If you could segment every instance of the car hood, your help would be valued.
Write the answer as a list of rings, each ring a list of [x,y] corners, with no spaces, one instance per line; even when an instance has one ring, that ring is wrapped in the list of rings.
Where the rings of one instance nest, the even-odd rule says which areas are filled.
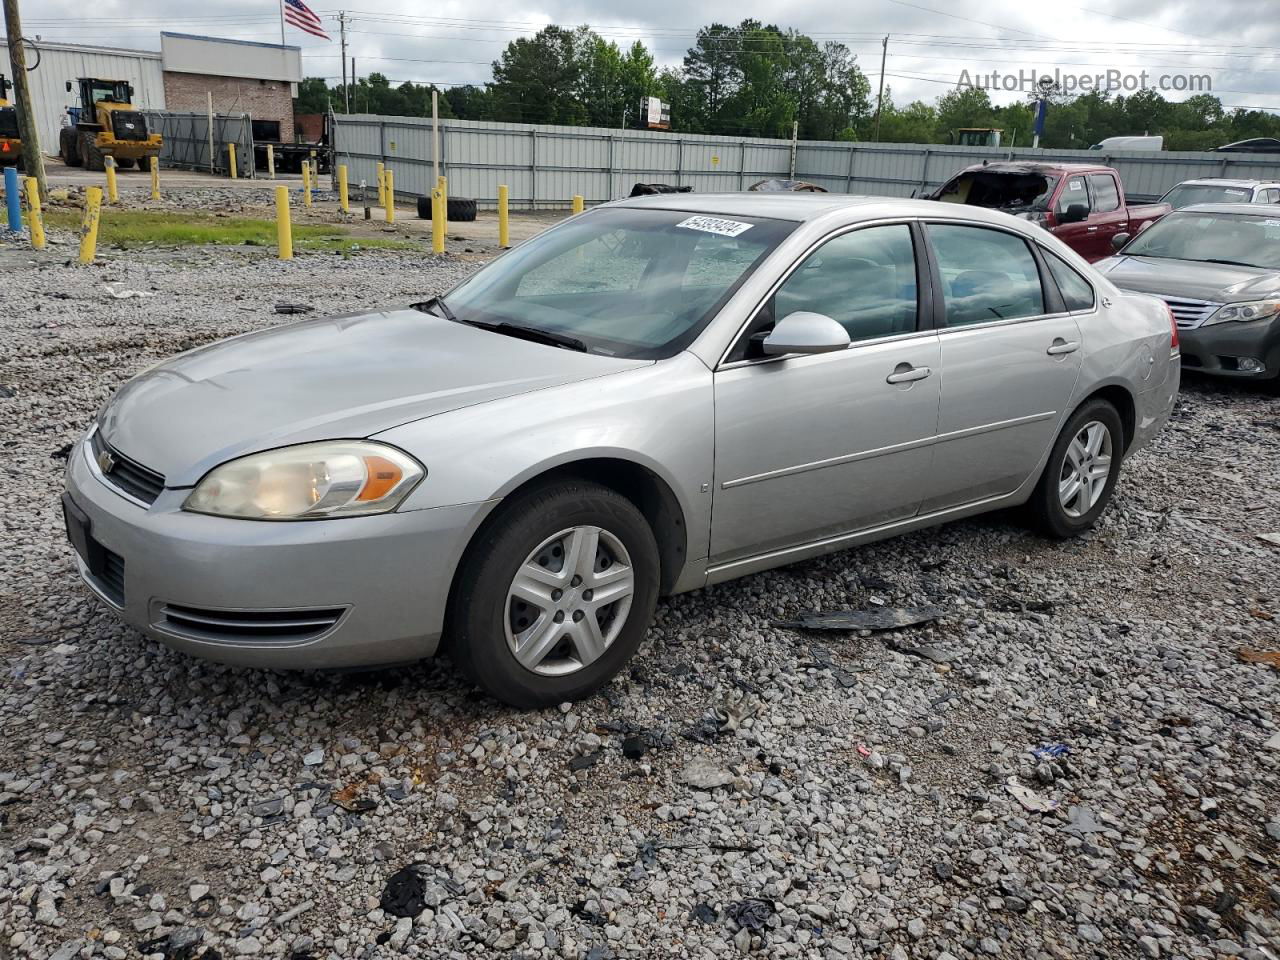
[[[1216,302],[1236,302],[1273,297],[1280,293],[1280,272],[1258,267],[1246,267],[1175,259],[1133,256],[1115,256],[1094,264],[1096,268],[1122,289],[1151,293],[1158,296],[1194,299]]]
[[[287,325],[238,337],[186,353],[151,368],[125,384],[105,408],[98,422],[105,439],[125,456],[164,475],[169,487],[192,486],[213,466],[248,453],[313,440],[365,437],[407,422],[488,401],[646,365],[650,361],[621,359],[573,351],[489,332],[408,308],[389,311],[359,313]]]

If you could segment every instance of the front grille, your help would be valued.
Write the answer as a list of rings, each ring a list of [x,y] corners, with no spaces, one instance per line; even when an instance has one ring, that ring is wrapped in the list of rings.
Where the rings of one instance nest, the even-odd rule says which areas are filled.
[[[1174,316],[1175,321],[1178,327],[1184,329],[1190,329],[1198,327],[1222,305],[1218,303],[1192,299],[1164,298]]]
[[[148,505],[153,504],[165,486],[164,476],[129,459],[107,443],[99,430],[95,430],[90,442],[93,457],[106,481],[124,493]],[[101,470],[101,458],[104,453],[109,454],[112,464],[109,470]]]
[[[116,110],[111,112],[113,133],[117,140],[142,141],[147,139],[147,127],[145,118],[142,113],[135,111]]]
[[[161,627],[177,634],[195,639],[226,642],[251,641],[286,644],[305,642],[321,635],[334,627],[345,612],[343,608],[296,610],[271,610],[237,611],[205,609],[169,603],[161,607]]]
[[[116,554],[103,548],[104,563],[103,568],[97,576],[98,585],[104,594],[118,606],[124,607],[125,587],[125,566],[123,558]]]

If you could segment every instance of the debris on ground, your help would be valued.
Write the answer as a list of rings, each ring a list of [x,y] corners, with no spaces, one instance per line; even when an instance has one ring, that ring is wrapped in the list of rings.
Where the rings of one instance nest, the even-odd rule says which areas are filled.
[[[1267,665],[1280,669],[1280,651],[1263,651],[1246,648],[1240,648],[1236,654],[1242,662]]]
[[[1005,787],[1007,792],[1013,796],[1025,809],[1031,812],[1046,813],[1056,810],[1059,805],[1057,801],[1047,799],[1029,788],[1019,783],[1016,779],[1011,777],[1007,781]]]
[[[388,879],[379,902],[380,908],[387,913],[397,917],[417,917],[426,907],[425,897],[426,887],[426,880],[423,874],[426,865],[413,864],[399,869]]]
[[[1072,805],[1068,809],[1068,823],[1062,827],[1063,832],[1071,833],[1081,836],[1093,833],[1105,832],[1108,828],[1098,821],[1093,811],[1089,807]]]
[[[1280,546],[1280,532],[1269,532],[1265,533],[1257,534],[1258,539],[1260,539],[1268,543],[1276,546]]]
[[[1070,746],[1060,743],[1033,748],[1031,752],[1038,759],[1057,759],[1070,753]]]
[[[842,631],[866,630],[876,632],[900,629],[934,621],[943,616],[946,610],[937,606],[924,606],[904,608],[895,608],[878,606],[869,609],[832,611],[804,614],[794,619],[774,621],[774,626],[795,629]]]
[[[724,909],[725,917],[744,929],[757,933],[763,931],[769,919],[774,915],[775,909],[771,901],[759,898],[749,898],[728,904]]]
[[[964,655],[957,651],[945,650],[934,645],[902,643],[890,639],[885,641],[885,645],[890,649],[905,655],[917,657],[941,665],[948,664],[960,659]]]
[[[681,771],[679,777],[680,781],[696,789],[708,791],[731,784],[737,779],[731,771],[718,765],[712,761],[704,758],[698,758],[688,762]]]
[[[110,285],[104,285],[102,289],[106,293],[113,298],[119,300],[142,298],[147,298],[155,296],[154,292],[145,291],[130,289],[124,289],[116,290]]]
[[[316,309],[310,305],[290,303],[277,303],[274,308],[274,313],[282,315],[292,315],[310,313]]]
[[[575,772],[588,769],[596,765],[600,760],[603,752],[598,750],[592,752],[576,756],[571,759],[569,764],[571,771]]]

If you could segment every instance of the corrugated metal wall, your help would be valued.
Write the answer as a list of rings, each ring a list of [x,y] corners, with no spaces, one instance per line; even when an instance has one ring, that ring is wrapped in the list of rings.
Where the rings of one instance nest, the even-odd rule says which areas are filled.
[[[79,45],[33,41],[39,53],[39,64],[28,73],[43,152],[52,155],[59,151],[58,134],[67,107],[78,105],[78,92],[66,92],[65,83],[81,77],[128,80],[135,88],[135,104],[143,109],[162,110],[165,106],[163,79],[160,54],[141,51],[115,50]],[[34,57],[29,46],[27,53],[28,67],[32,65]],[[2,72],[9,73],[7,57]]]
[[[609,129],[452,120],[441,121],[441,172],[448,176],[450,193],[493,205],[499,183],[508,185],[513,207],[568,207],[574,194],[581,194],[589,204],[626,196],[636,181],[689,185],[700,192],[741,190],[766,177],[787,177],[791,163],[789,141]],[[795,175],[836,192],[905,196],[935,188],[962,167],[985,160],[1027,159],[1103,163],[1118,168],[1128,193],[1136,200],[1157,198],[1181,180],[1204,177],[1280,178],[1280,155],[1179,152],[1118,152],[802,141],[797,147]],[[336,116],[334,125],[335,163],[347,163],[351,182],[373,184],[379,159],[394,169],[396,193],[425,195],[433,184],[431,123],[429,119],[364,115]]]

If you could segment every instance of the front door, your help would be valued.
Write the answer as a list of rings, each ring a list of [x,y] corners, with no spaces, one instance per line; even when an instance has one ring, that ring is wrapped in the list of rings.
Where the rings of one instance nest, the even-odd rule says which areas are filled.
[[[811,252],[778,288],[715,375],[715,486],[710,551],[712,565],[716,565],[914,516],[922,498],[930,468],[941,381],[938,338],[919,308],[922,273],[918,273],[912,229],[906,223],[864,227],[833,237]],[[848,330],[852,345],[835,353],[780,358],[753,356],[752,348],[777,319],[798,311],[811,311],[833,317]]]
[[[1070,401],[1081,366],[1082,336],[1076,318],[1063,312],[1056,289],[1046,292],[1028,242],[1012,232],[963,224],[929,224],[928,230],[938,271],[946,320],[939,333],[943,381],[934,469],[935,483],[921,509],[924,513],[998,497],[1013,492],[1029,477],[1054,439]]]

